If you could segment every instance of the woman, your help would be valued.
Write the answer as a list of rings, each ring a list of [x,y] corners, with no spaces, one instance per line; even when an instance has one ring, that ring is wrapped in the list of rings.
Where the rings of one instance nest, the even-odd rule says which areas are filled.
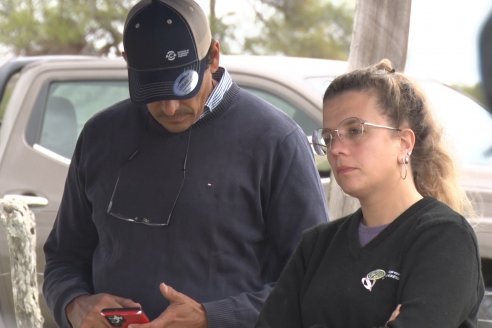
[[[484,291],[476,238],[470,225],[462,215],[468,215],[470,206],[464,192],[459,189],[452,161],[442,145],[440,131],[432,117],[424,96],[410,80],[394,70],[388,60],[383,60],[376,65],[339,76],[330,84],[323,98],[323,128],[312,136],[317,151],[324,151],[331,165],[335,179],[345,193],[357,198],[362,206],[355,213],[307,231],[262,310],[257,327],[297,327],[362,328],[382,327],[437,328],[476,327],[478,310]]]

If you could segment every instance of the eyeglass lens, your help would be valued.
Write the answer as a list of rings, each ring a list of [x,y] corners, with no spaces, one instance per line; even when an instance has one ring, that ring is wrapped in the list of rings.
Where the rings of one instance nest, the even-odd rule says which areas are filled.
[[[312,142],[315,152],[320,155],[326,155],[327,151],[331,149],[333,143],[336,136],[342,142],[354,143],[363,136],[365,129],[364,129],[366,125],[371,127],[391,130],[396,131],[401,131],[401,129],[389,126],[376,124],[363,121],[362,119],[355,117],[350,117],[341,121],[338,125],[336,129],[327,129],[329,128],[314,130],[312,137]]]
[[[322,155],[326,155],[327,150],[331,149],[332,144],[334,139],[338,137],[340,141],[354,141],[362,136],[364,132],[364,122],[357,118],[351,117],[342,121],[338,124],[337,129],[322,129],[316,130],[313,134],[313,147],[317,154]]]

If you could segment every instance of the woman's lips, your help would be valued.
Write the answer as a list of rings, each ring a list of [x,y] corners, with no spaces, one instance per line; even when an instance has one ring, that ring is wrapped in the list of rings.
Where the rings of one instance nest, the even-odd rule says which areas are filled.
[[[346,166],[341,166],[337,167],[337,173],[338,175],[342,175],[347,174],[355,170],[355,168],[354,167]]]

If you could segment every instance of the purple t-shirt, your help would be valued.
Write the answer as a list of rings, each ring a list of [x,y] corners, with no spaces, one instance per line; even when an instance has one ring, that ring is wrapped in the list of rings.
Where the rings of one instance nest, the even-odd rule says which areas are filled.
[[[358,231],[359,237],[359,241],[362,247],[366,245],[373,239],[383,230],[389,225],[387,224],[371,227],[367,226],[361,222],[359,225]]]

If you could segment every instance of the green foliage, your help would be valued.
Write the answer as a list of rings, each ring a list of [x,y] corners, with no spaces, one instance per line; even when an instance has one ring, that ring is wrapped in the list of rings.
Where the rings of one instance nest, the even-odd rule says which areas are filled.
[[[92,1],[80,0],[1,0],[0,5],[0,43],[8,47],[17,55],[62,54],[99,54],[118,53],[118,46],[121,41],[121,32],[124,20],[129,9],[138,0],[123,0],[119,1],[99,0]]]
[[[244,45],[244,51],[254,54],[278,54],[319,58],[347,59],[349,51],[352,32],[354,9],[349,7],[346,2],[338,6],[327,0],[260,0],[255,3],[261,3],[255,8],[257,22],[261,27],[258,36],[246,38]]]
[[[6,46],[16,55],[65,54],[88,54],[97,55],[118,54],[122,38],[123,24],[128,11],[138,0],[123,0],[117,1],[103,0],[0,0],[0,44]],[[257,54],[283,54],[287,55],[341,59],[347,59],[350,44],[353,16],[353,9],[343,5],[336,6],[329,0],[251,0],[255,6],[259,35],[242,40],[236,35],[237,25],[224,23],[233,13],[218,18],[214,15],[217,0],[210,0],[210,21],[214,37],[220,40],[223,53],[230,53],[230,44],[239,45],[241,52]]]
[[[234,38],[232,32],[235,26],[229,25],[224,23],[224,19],[230,15],[228,14],[218,18],[215,12],[216,6],[216,0],[210,0],[209,15],[209,21],[213,38],[220,41],[221,49],[221,53],[230,53],[231,51],[229,46],[227,40],[230,40]]]
[[[484,90],[481,83],[478,83],[473,86],[461,85],[454,85],[453,87],[459,90],[474,99],[485,107],[487,107],[487,101],[486,99]]]

